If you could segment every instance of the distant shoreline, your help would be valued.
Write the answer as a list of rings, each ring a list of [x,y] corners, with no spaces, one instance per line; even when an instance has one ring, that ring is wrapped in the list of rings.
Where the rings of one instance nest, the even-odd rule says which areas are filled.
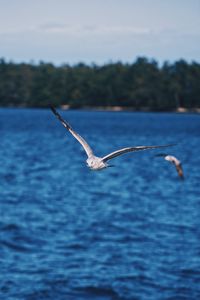
[[[200,81],[200,64],[193,61],[189,63],[181,59],[173,63],[166,62],[161,66],[154,60],[144,57],[138,57],[132,63],[114,62],[109,62],[100,66],[94,64],[88,65],[84,63],[79,63],[71,66],[67,64],[58,67],[50,63],[44,63],[42,62],[37,65],[29,63],[26,64],[20,63],[7,62],[4,58],[0,59],[1,80],[0,95],[0,106],[9,107],[26,107],[45,108],[51,105],[65,109],[74,109],[93,111],[104,111],[121,112],[125,111],[132,112],[166,112],[189,113],[200,113],[200,107],[199,91]]]
[[[193,113],[200,114],[200,107],[198,108],[190,108],[190,109],[182,107],[178,107],[177,109],[173,110],[153,110],[147,107],[136,108],[132,107],[114,106],[84,106],[76,107],[68,105],[60,105],[56,107],[59,108],[63,110],[69,110],[96,111],[115,112],[141,112],[152,113],[150,112],[157,113],[178,113],[182,114],[187,113]],[[13,108],[20,109],[18,108],[31,109],[46,109],[49,107],[47,106],[43,107],[39,106],[35,106],[19,105],[17,106],[9,105],[7,106],[1,106],[0,108]]]
[[[139,109],[137,109],[133,107],[113,106],[86,106],[74,108],[69,105],[61,105],[60,108],[64,110],[69,110],[73,109],[82,110],[101,111],[121,112],[162,112],[189,113],[200,113],[200,108],[192,108],[190,109],[182,107],[179,107],[175,110],[151,110],[151,109],[147,107],[143,107]]]

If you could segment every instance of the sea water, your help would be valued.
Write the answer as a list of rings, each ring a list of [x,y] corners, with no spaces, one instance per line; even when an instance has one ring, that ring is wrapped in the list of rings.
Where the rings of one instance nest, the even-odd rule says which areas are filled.
[[[81,146],[61,124],[49,110],[25,109],[0,109],[0,300],[7,300],[89,300],[129,299],[134,300],[181,299],[196,300],[200,299],[200,115],[191,114],[72,111],[61,112],[64,118],[68,120],[74,129],[88,141],[97,156],[103,156],[122,147],[142,145],[178,144],[169,148],[130,153],[111,160],[113,167],[100,171],[91,171],[85,166],[86,155]],[[177,157],[182,163],[186,180],[179,179],[174,166],[162,158],[154,155],[163,152]]]

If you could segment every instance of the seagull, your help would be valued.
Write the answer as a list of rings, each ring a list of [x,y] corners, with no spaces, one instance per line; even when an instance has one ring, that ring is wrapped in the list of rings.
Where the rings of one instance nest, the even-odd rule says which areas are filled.
[[[76,132],[73,130],[69,123],[64,120],[56,110],[54,107],[50,106],[50,108],[54,114],[66,129],[73,135],[75,139],[77,139],[84,149],[88,157],[86,161],[87,166],[92,170],[101,170],[111,166],[107,162],[112,159],[120,155],[130,152],[140,151],[149,149],[162,148],[172,146],[175,144],[158,146],[142,146],[128,147],[120,149],[109,154],[103,157],[98,157],[94,155],[93,151],[86,141]]]
[[[175,165],[177,172],[180,178],[184,179],[183,169],[182,168],[181,161],[180,161],[174,156],[166,154],[164,154],[160,153],[162,154],[158,154],[155,156],[160,156],[164,157],[164,159],[170,162]]]

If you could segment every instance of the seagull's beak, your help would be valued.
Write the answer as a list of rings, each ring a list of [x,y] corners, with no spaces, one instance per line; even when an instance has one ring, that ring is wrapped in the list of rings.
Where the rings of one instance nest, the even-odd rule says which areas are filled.
[[[153,155],[156,157],[163,157],[167,156],[167,154],[161,153]]]

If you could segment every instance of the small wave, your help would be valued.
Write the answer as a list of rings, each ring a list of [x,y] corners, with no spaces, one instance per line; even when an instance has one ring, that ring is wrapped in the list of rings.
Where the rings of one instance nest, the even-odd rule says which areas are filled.
[[[92,297],[92,299],[102,299],[103,296],[106,300],[119,300],[120,298],[117,293],[116,293],[112,287],[99,287],[91,286],[87,286],[85,287],[76,288],[76,291],[82,292],[82,293],[86,294],[85,297]]]
[[[68,249],[77,250],[85,250],[88,248],[86,246],[80,243],[74,243],[67,246]]]
[[[14,182],[15,178],[16,180],[16,175],[12,173],[7,173],[3,175],[3,177],[7,183],[11,183]]]
[[[4,224],[0,225],[0,231],[16,231],[20,230],[20,228],[17,224],[11,223],[9,224]]]
[[[5,246],[10,249],[18,252],[29,252],[30,250],[30,248],[26,246],[19,244],[14,243],[10,241],[0,241],[0,245]]]

